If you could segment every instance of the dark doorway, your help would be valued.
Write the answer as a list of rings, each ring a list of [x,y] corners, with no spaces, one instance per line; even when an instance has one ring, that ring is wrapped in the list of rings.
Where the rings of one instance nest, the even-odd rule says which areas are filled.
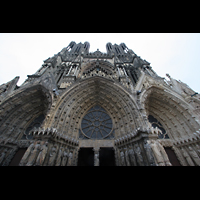
[[[78,158],[78,166],[94,166],[94,153],[93,148],[80,148]]]
[[[102,166],[115,166],[115,157],[113,148],[102,148],[104,147],[100,148],[99,155],[99,165]]]
[[[23,156],[27,149],[28,148],[22,148],[18,150],[11,161],[9,165],[10,166],[18,166]]]
[[[165,150],[168,156],[170,163],[171,161],[172,166],[181,166],[180,162],[179,161],[176,156],[176,155],[172,149],[171,147],[164,147]]]

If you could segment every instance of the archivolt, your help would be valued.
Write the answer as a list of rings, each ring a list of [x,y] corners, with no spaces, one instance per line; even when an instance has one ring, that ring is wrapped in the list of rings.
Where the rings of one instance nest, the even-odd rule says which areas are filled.
[[[37,85],[35,86],[22,88],[17,90],[0,105],[0,132],[2,133],[0,137],[5,139],[6,138],[10,137],[12,141],[18,138],[20,138],[27,127],[33,120],[41,114],[45,114],[50,106],[51,106],[51,100],[52,102],[51,96],[47,90],[42,86],[41,85]]]
[[[63,134],[69,135],[73,137],[78,138],[78,131],[80,127],[81,120],[88,110],[93,106],[97,104],[103,107],[108,113],[111,117],[113,122],[113,126],[115,130],[115,138],[120,137],[126,134],[130,133],[136,128],[144,125],[137,106],[133,99],[129,95],[122,87],[110,80],[100,77],[92,77],[84,80],[81,80],[62,95],[60,101],[56,104],[48,123],[46,123],[46,127],[52,127],[57,128],[58,131]]]
[[[150,88],[142,94],[141,95],[141,106],[145,109],[147,117],[150,113],[152,115],[159,120],[164,127],[168,134],[171,139],[174,139],[186,136],[186,137],[190,135],[192,133],[199,129],[199,125],[197,121],[194,119],[193,114],[189,109],[189,105],[180,97],[176,94],[173,95],[173,94],[166,90],[153,86]]]

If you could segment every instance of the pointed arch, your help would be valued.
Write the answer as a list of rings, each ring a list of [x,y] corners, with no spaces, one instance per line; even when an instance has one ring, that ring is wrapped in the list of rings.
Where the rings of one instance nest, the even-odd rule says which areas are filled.
[[[81,80],[75,84],[63,93],[60,99],[55,106],[55,107],[47,124],[46,123],[46,127],[53,127],[57,129],[60,133],[65,135],[69,135],[78,139],[78,131],[81,124],[81,120],[85,115],[90,108],[95,105],[99,105],[105,109],[111,118],[113,123],[113,127],[115,130],[115,137],[117,138],[130,133],[135,129],[140,126],[144,126],[144,121],[139,111],[136,103],[126,90],[125,90],[118,84],[111,80],[105,78],[99,77],[92,77],[90,78]]]
[[[2,133],[0,136],[2,140],[6,140],[9,139],[10,141],[14,141],[21,138],[24,132],[31,122],[40,115],[43,114],[45,115],[50,108],[51,106],[52,99],[51,95],[48,90],[41,85],[33,85],[35,86],[27,87],[27,86],[20,88],[13,93],[13,94],[9,96],[1,103],[0,108],[1,111],[0,116],[0,132]]]
[[[151,115],[157,119],[163,126],[170,138],[171,139],[177,139],[185,136],[189,136],[192,133],[199,129],[200,126],[189,109],[189,105],[180,95],[165,88],[161,88],[157,86],[151,86],[146,90],[142,92],[140,99],[141,104],[141,108],[144,109],[147,116]]]

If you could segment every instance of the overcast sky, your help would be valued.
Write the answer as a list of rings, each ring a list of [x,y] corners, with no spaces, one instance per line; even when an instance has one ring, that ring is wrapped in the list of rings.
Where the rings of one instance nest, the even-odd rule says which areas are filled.
[[[157,74],[162,77],[166,77],[165,74],[169,73],[171,77],[184,82],[196,92],[200,93],[200,69],[199,65],[200,45],[200,34],[198,33],[139,33],[63,33],[27,33],[29,34],[21,33],[0,33],[0,85],[9,81],[16,76],[20,76],[20,81],[16,84],[19,86],[24,82],[28,75],[34,74],[41,66],[44,60],[58,53],[72,41],[75,41],[76,43],[88,41],[90,44],[90,52],[94,52],[98,49],[103,52],[106,52],[106,43],[110,42],[113,44],[125,43],[128,48],[133,50],[137,55],[151,63],[151,65]]]

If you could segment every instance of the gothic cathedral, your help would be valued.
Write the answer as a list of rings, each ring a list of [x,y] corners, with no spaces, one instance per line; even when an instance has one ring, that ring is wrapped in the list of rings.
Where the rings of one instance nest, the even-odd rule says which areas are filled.
[[[107,54],[100,51],[89,52],[90,44],[86,42],[77,44],[72,42],[58,53],[44,61],[40,69],[34,74],[30,75],[21,86],[17,86],[18,77],[0,86],[0,166],[7,166],[136,166],[172,166],[176,165],[185,166],[200,166],[200,95],[190,88],[184,83],[173,78],[168,73],[166,78],[159,77],[147,61],[142,59],[122,42],[121,45],[106,43]]]

